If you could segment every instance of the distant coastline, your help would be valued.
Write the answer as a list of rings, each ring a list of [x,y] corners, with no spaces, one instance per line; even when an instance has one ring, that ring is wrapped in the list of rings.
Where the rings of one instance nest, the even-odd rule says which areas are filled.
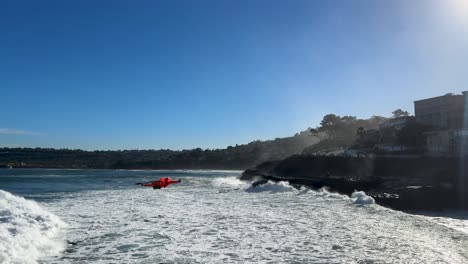
[[[302,153],[304,149],[317,143],[318,139],[310,135],[307,130],[290,137],[261,141],[257,140],[249,143],[227,147],[223,149],[203,149],[199,148],[187,150],[171,150],[167,149],[153,150],[112,150],[88,151],[76,149],[26,148],[0,148],[0,167],[29,168],[111,169],[216,169],[243,170],[269,160],[276,160]]]
[[[367,119],[359,119],[353,116],[339,116],[332,114],[325,115],[317,128],[309,128],[290,137],[264,141],[257,140],[247,144],[231,146],[223,149],[211,149],[171,150],[167,149],[151,150],[86,151],[77,149],[23,148],[0,148],[0,168],[89,169],[164,170],[244,170],[241,179],[253,181],[254,185],[263,184],[268,181],[287,181],[294,185],[303,185],[317,189],[325,187],[337,192],[349,195],[356,190],[366,192],[382,205],[401,210],[468,209],[468,178],[466,166],[468,157],[464,156],[466,143],[464,130],[452,130],[460,125],[461,121],[457,119],[456,125],[443,133],[433,130],[439,127],[419,121],[421,115],[412,116],[406,111],[399,109],[392,112],[392,117],[373,116]],[[448,95],[441,97],[445,100],[464,100],[468,93],[462,95]],[[414,103],[418,110],[420,100]],[[441,99],[433,98],[428,102]],[[441,149],[445,152],[436,151]]]

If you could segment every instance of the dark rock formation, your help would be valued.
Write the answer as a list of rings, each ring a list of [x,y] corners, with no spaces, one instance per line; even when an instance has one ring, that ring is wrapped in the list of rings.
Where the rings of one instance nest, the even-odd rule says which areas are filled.
[[[255,180],[255,186],[271,181],[287,181],[293,185],[301,185],[316,189],[327,187],[332,191],[350,195],[356,190],[364,191],[373,197],[378,204],[395,209],[402,210],[468,209],[468,198],[467,191],[468,175],[464,165],[468,166],[468,158],[440,158],[420,157],[416,158],[388,157],[364,158],[297,155],[281,161],[270,162],[245,171],[241,176],[242,180]]]

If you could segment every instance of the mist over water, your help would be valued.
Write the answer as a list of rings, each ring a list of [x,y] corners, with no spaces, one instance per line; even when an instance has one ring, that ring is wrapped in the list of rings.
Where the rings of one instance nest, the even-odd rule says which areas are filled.
[[[428,217],[411,215],[377,206],[365,193],[357,192],[350,197],[321,190],[297,189],[285,183],[270,183],[254,188],[236,178],[241,172],[223,171],[109,171],[87,170],[0,170],[0,218],[0,263],[288,263],[468,263],[468,232],[462,228],[467,221],[441,217]],[[133,183],[156,179],[163,176],[181,179],[183,183],[159,190],[137,186]],[[13,226],[19,233],[9,231]],[[33,244],[43,240],[44,244]]]

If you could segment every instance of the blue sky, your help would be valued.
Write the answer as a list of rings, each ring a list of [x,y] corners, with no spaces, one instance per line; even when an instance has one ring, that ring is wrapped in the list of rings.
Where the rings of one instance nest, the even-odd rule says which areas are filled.
[[[0,6],[0,146],[40,147],[98,149],[220,148],[255,140],[289,136],[308,127],[316,127],[324,114],[352,115],[365,118],[375,115],[389,116],[392,110],[400,108],[413,112],[412,100],[468,90],[468,0],[376,1],[372,0],[288,1],[265,0],[247,1],[220,0],[180,1],[45,1],[1,1]]]

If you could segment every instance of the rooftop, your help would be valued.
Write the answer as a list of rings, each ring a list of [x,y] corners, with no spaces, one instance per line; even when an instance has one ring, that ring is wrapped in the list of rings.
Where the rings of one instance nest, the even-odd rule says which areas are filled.
[[[432,100],[438,98],[451,97],[455,97],[462,96],[466,94],[468,94],[468,91],[465,91],[461,92],[461,94],[449,93],[446,94],[441,96],[437,96],[429,98],[422,99],[418,100],[413,101],[415,102],[419,102],[421,101]]]

